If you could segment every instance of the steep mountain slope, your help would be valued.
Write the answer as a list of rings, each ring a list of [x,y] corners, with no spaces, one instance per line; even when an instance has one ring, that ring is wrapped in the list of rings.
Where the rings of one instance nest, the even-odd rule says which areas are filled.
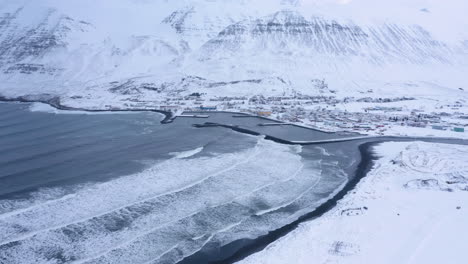
[[[202,48],[206,50],[208,56],[213,56],[213,53],[217,53],[221,56],[225,55],[227,51],[236,52],[253,56],[260,51],[277,52],[287,55],[296,51],[299,54],[311,57],[325,56],[329,58],[358,56],[376,64],[390,63],[394,60],[416,64],[421,64],[432,61],[446,63],[454,61],[452,57],[455,52],[443,42],[433,39],[429,32],[418,26],[401,27],[395,24],[384,24],[377,27],[363,28],[352,23],[342,24],[332,20],[328,20],[316,17],[308,20],[297,12],[281,11],[272,15],[254,20],[248,20],[229,26],[216,37],[207,42]]]
[[[468,35],[463,29],[468,23],[462,11],[466,4],[460,0],[453,0],[443,3],[433,0],[375,2],[367,0],[339,1],[282,0],[270,1],[263,0],[237,1],[230,0],[156,1],[134,0],[104,1],[12,0],[0,0],[0,95],[11,97],[35,94],[58,95],[70,104],[86,103],[99,108],[104,105],[123,106],[124,100],[143,101],[152,104],[167,97],[202,92],[212,96],[223,95],[290,94],[298,91],[304,94],[316,95],[321,92],[313,82],[324,79],[329,88],[339,96],[349,96],[373,90],[376,96],[396,95],[435,96],[446,94],[455,98],[467,96],[457,88],[468,86],[464,76],[468,69]]]

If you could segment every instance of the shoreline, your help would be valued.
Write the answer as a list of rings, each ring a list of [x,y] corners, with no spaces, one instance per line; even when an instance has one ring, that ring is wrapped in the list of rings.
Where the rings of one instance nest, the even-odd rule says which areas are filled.
[[[53,97],[49,99],[28,99],[27,97],[19,96],[21,97],[11,98],[5,97],[0,95],[0,102],[25,103],[41,103],[46,104],[58,110],[73,111],[80,111],[93,113],[112,112],[151,112],[163,114],[164,116],[163,120],[160,121],[161,124],[165,124],[172,123],[175,118],[174,114],[172,112],[153,109],[92,109],[78,108],[66,106],[61,104],[59,97]]]
[[[180,264],[205,263],[220,264],[231,264],[242,260],[247,257],[264,249],[273,242],[283,237],[298,227],[301,223],[313,220],[321,216],[334,208],[341,199],[350,192],[354,190],[357,185],[367,174],[373,167],[378,157],[372,151],[372,147],[385,141],[376,141],[374,142],[366,142],[362,143],[358,146],[360,155],[360,160],[353,177],[351,178],[341,190],[332,197],[312,211],[300,217],[295,221],[276,230],[272,231],[265,235],[252,239],[244,239],[235,241],[228,244],[217,249],[211,249],[208,251],[200,251],[178,262]]]
[[[208,122],[207,123],[192,125],[197,128],[212,127],[224,127],[240,133],[257,136],[264,135],[265,139],[273,141],[277,143],[291,145],[310,145],[335,143],[359,140],[372,139],[387,141],[396,140],[396,141],[407,140],[413,141],[417,140],[428,141],[460,141],[467,145],[468,139],[452,137],[410,136],[381,135],[377,136],[372,136],[356,133],[359,136],[353,137],[341,138],[325,140],[309,141],[291,141],[273,136],[264,134],[251,130],[239,127],[235,125],[230,125]],[[71,111],[80,111],[93,113],[114,112],[150,112],[163,114],[164,118],[159,122],[162,124],[171,124],[177,117],[173,112],[154,109],[143,108],[129,109],[91,109],[70,107],[61,104],[59,96],[50,97],[49,99],[33,98],[28,98],[28,96],[13,97],[6,97],[0,94],[0,102],[35,103],[41,103],[46,104],[58,110]],[[224,111],[186,111],[190,113],[221,113],[241,115],[247,118],[257,118],[267,120],[278,123],[285,123],[280,121],[265,117],[238,112]],[[349,133],[344,131],[336,132],[323,131],[318,129],[296,124],[288,124],[292,126],[328,134],[332,134]]]
[[[468,140],[460,138],[434,137],[401,136],[367,136],[365,135],[353,137],[330,139],[325,140],[307,141],[292,141],[273,136],[267,134],[263,134],[259,132],[234,125],[229,125],[217,123],[210,122],[206,122],[203,124],[196,124],[192,127],[200,128],[221,127],[233,130],[233,131],[249,135],[258,136],[264,135],[266,139],[280,144],[293,145],[299,145],[303,146],[336,143],[353,141],[366,140],[370,141],[373,140],[372,142],[379,141],[383,142],[388,141],[413,141],[438,142],[450,144],[457,144],[450,141],[457,141],[461,144],[468,144]]]
[[[293,222],[278,229],[271,231],[267,234],[253,239],[243,239],[235,241],[216,249],[209,249],[206,251],[201,250],[190,256],[189,256],[178,262],[178,264],[196,264],[200,263],[221,264],[232,264],[242,260],[253,254],[260,252],[272,243],[285,236],[296,229],[301,224],[316,219],[333,209],[341,199],[354,190],[361,180],[365,178],[375,164],[379,157],[372,151],[374,146],[386,142],[407,142],[418,141],[448,144],[455,144],[468,145],[468,141],[461,139],[439,138],[410,138],[388,137],[374,138],[376,137],[367,139],[371,141],[360,142],[358,146],[360,157],[359,163],[354,172],[354,177],[350,177],[350,179],[340,191],[312,211],[306,214],[301,216]],[[283,140],[278,141],[274,138],[268,139],[281,144]],[[330,144],[339,142],[329,142]]]
[[[188,113],[201,113],[205,114],[214,113],[224,113],[236,115],[232,117],[241,118],[256,118],[261,119],[275,123],[283,125],[287,125],[291,126],[305,129],[319,132],[327,134],[347,133],[352,134],[360,134],[356,132],[351,132],[341,131],[335,132],[327,131],[316,128],[298,124],[294,123],[290,123],[263,116],[252,115],[252,114],[240,112],[226,111],[185,111]]]
[[[443,263],[450,259],[449,263],[463,263],[464,243],[451,243],[456,239],[468,235],[465,222],[468,218],[467,201],[468,179],[453,175],[463,175],[468,163],[467,146],[420,142],[387,142],[374,146],[374,151],[379,157],[373,168],[359,183],[354,190],[342,199],[335,208],[319,218],[303,224],[286,236],[274,242],[263,250],[250,256],[239,262],[245,264],[279,264],[291,262],[306,264],[313,262],[324,263]],[[404,243],[395,243],[395,241],[404,241]]]

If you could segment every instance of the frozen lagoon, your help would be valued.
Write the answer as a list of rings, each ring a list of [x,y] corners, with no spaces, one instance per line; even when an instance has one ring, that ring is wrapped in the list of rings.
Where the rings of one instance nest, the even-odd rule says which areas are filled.
[[[201,120],[183,118],[167,125],[160,125],[160,115],[152,113],[93,115],[81,114],[73,115],[30,112],[28,104],[0,104],[0,152],[8,154],[0,156],[0,260],[13,263],[38,263],[61,262],[92,263],[175,263],[183,261],[197,263],[224,260],[237,252],[239,256],[249,253],[243,250],[246,245],[261,245],[256,239],[261,236],[276,239],[269,232],[289,225],[301,217],[309,214],[343,189],[354,177],[361,159],[358,146],[362,141],[306,146],[283,145],[255,136],[249,136],[220,127],[196,128],[191,126]]]

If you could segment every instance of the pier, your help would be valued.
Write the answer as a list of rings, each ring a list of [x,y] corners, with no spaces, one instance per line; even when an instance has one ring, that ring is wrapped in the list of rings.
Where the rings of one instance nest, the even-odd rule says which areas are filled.
[[[181,114],[183,115],[179,115],[176,117],[187,118],[207,118],[211,117],[209,115],[205,115],[195,114],[196,115],[188,114]]]
[[[260,123],[262,124],[258,124],[258,126],[283,126],[285,125],[288,126],[293,124],[285,123]]]

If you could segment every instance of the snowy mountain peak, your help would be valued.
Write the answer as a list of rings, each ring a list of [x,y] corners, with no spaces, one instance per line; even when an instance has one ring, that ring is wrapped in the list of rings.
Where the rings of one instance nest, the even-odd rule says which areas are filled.
[[[0,93],[8,95],[30,94],[40,87],[40,91],[63,96],[106,96],[113,83],[124,83],[128,80],[139,80],[159,86],[157,93],[141,90],[141,97],[151,98],[165,95],[164,87],[173,87],[183,79],[188,76],[195,76],[211,81],[194,83],[175,90],[191,93],[191,89],[203,90],[209,94],[254,94],[266,92],[285,94],[290,87],[305,94],[318,94],[310,80],[324,80],[339,94],[347,95],[371,89],[387,93],[386,87],[411,82],[447,87],[463,87],[467,83],[464,74],[468,66],[468,36],[464,35],[463,26],[468,24],[465,17],[458,10],[466,4],[458,0],[443,5],[432,0],[421,0],[414,2],[376,2],[367,0],[343,1],[267,0],[235,1],[226,0],[208,1],[201,0],[183,1],[133,1],[125,0],[111,1],[72,0],[65,2],[56,0],[20,1],[2,0],[0,4]],[[274,80],[281,78],[288,86],[280,82],[245,83],[241,80]],[[211,85],[213,83],[227,83],[223,86]],[[421,12],[422,8],[431,12]]]
[[[273,23],[284,24],[293,23],[297,24],[302,22],[306,22],[305,18],[298,12],[297,11],[287,10],[281,10],[270,16],[272,18],[268,20],[269,23]]]
[[[271,15],[253,20],[246,20],[229,26],[216,37],[207,42],[203,47],[207,57],[224,56],[226,51],[237,52],[251,56],[259,53],[268,52],[276,54],[298,54],[311,57],[319,57],[328,56],[330,61],[336,61],[339,56],[345,56],[349,59],[354,58],[364,59],[368,63],[380,65],[397,61],[405,63],[420,64],[428,62],[453,63],[452,56],[454,52],[447,44],[434,39],[428,31],[417,25],[379,24],[369,27],[362,27],[350,22],[341,24],[334,20],[330,20],[319,17],[306,18],[296,11],[280,11]]]
[[[194,7],[189,7],[175,11],[163,20],[163,23],[171,25],[177,32],[178,33],[182,33],[186,31],[185,24],[186,19],[194,12]]]

